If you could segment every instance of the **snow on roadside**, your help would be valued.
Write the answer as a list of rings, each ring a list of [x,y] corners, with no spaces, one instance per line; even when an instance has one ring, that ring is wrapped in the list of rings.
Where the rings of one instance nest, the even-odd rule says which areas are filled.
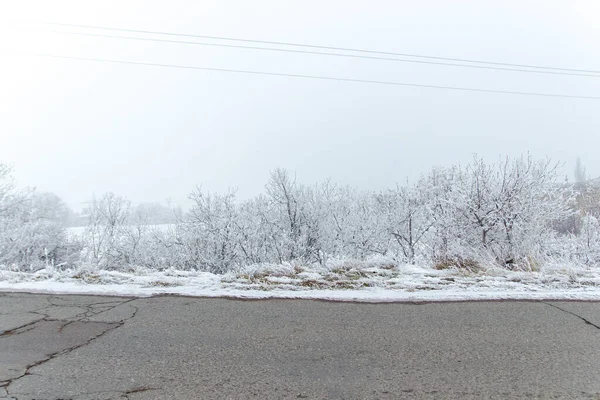
[[[338,262],[324,268],[308,268],[291,264],[250,266],[235,273],[220,275],[196,271],[183,271],[172,269],[157,271],[139,268],[125,272],[98,270],[91,267],[65,270],[49,268],[34,272],[18,272],[0,269],[0,291],[135,296],[144,297],[163,294],[254,299],[274,298],[374,302],[462,301],[469,300],[600,300],[600,269],[581,267],[576,268],[546,267],[537,272],[516,272],[499,269],[490,269],[476,273],[455,269],[438,270],[414,266],[379,263],[364,263]]]

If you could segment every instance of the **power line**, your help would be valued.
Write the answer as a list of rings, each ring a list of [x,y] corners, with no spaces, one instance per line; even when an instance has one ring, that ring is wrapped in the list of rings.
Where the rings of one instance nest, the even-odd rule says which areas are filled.
[[[173,36],[233,41],[276,45],[298,47],[355,52],[376,54],[392,56],[397,56],[421,58],[438,60],[462,62],[524,68],[541,69],[561,71],[600,74],[600,70],[594,70],[554,67],[534,65],[487,61],[459,58],[442,57],[408,53],[404,53],[363,49],[315,45],[286,42],[247,39],[227,37],[166,32],[118,28],[89,25],[58,23],[46,22],[41,22],[40,24],[57,26],[70,27],[136,33]]]
[[[21,53],[21,55],[27,55],[62,59],[120,64],[184,69],[236,73],[269,76],[273,76],[297,78],[321,80],[373,84],[423,88],[452,90],[459,91],[502,94],[543,97],[564,98],[595,100],[600,100],[600,96],[591,96],[569,95],[545,93],[512,91],[459,87],[408,83],[389,81],[370,80],[310,75],[283,73],[269,72],[246,70],[217,68],[154,63],[140,62],[79,57],[47,54],[33,54]]]
[[[384,57],[324,52],[305,50],[298,50],[252,46],[233,45],[229,44],[200,42],[137,37],[113,35],[97,34],[81,32],[72,32],[49,30],[53,33],[85,36],[107,38],[132,40],[158,42],[208,46],[243,49],[293,53],[342,57],[400,62],[422,64],[471,68],[494,70],[531,73],[591,77],[600,78],[600,74],[590,74],[566,72],[538,70],[533,70],[518,68],[510,68],[478,65],[460,64],[444,62],[417,60],[413,60]]]

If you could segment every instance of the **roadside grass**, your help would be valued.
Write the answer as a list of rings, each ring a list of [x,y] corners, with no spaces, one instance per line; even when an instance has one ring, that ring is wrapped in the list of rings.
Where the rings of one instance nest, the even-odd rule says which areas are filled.
[[[178,270],[173,268],[157,271],[142,267],[135,267],[124,270],[110,269],[100,269],[92,265],[83,265],[73,268],[50,267],[32,272],[15,271],[8,269],[0,269],[0,283],[48,282],[48,288],[55,282],[89,286],[111,286],[110,291],[119,286],[155,289],[157,293],[169,292],[170,287],[178,293],[188,290],[206,290],[212,293],[234,291],[288,292],[301,291],[359,291],[393,290],[413,293],[434,291],[460,293],[500,291],[519,291],[529,293],[540,291],[569,290],[574,289],[590,292],[600,289],[600,267],[596,266],[561,264],[547,264],[527,270],[509,270],[499,267],[460,268],[450,262],[442,267],[396,264],[388,260],[378,261],[332,260],[324,265],[304,265],[300,263],[265,264],[246,267],[221,275],[195,270]]]
[[[344,261],[334,263],[328,267],[309,267],[298,264],[292,265],[268,266],[255,266],[243,269],[231,276],[222,278],[222,282],[242,288],[268,290],[279,289],[296,290],[309,289],[313,290],[326,289],[352,290],[383,286],[388,287],[394,287],[403,274],[398,265],[388,262],[376,266],[372,263]]]

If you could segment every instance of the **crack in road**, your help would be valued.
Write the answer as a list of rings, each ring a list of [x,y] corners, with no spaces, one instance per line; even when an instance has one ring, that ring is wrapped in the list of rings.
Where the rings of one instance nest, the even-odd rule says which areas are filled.
[[[556,305],[546,302],[540,302],[542,303],[555,308],[563,312],[567,313],[580,319],[585,323],[600,330],[600,326],[595,324],[587,319],[575,313],[568,310],[566,310]]]
[[[130,399],[129,395],[133,394],[142,393],[150,391],[162,390],[161,388],[141,387],[139,388],[131,389],[124,392],[123,397],[124,397],[128,400]]]
[[[57,296],[49,296],[45,299],[50,305],[46,307],[36,309],[28,312],[42,316],[42,318],[36,320],[22,325],[18,327],[5,331],[0,334],[0,338],[11,336],[20,335],[26,332],[36,329],[35,325],[43,321],[49,322],[53,321],[64,322],[59,328],[57,332],[62,333],[63,329],[74,322],[91,323],[90,318],[109,311],[117,307],[128,304],[133,310],[131,315],[114,322],[103,322],[110,327],[98,334],[93,336],[82,343],[51,353],[41,359],[29,364],[25,366],[25,372],[18,376],[4,381],[0,381],[0,387],[6,394],[0,393],[1,398],[5,398],[12,399],[15,394],[10,393],[10,387],[12,384],[26,376],[35,375],[30,369],[41,365],[55,358],[69,353],[75,350],[86,346],[95,340],[124,325],[126,321],[134,319],[139,309],[130,303],[138,299],[133,298],[122,301],[116,301],[98,302],[83,304],[73,304]],[[65,307],[82,308],[87,311],[77,314],[73,317],[65,319],[51,318],[48,312],[43,312],[51,307]],[[123,396],[127,399],[129,394],[152,390],[161,390],[153,388],[138,388],[123,392]],[[52,299],[58,299],[66,304],[56,304]],[[96,311],[93,306],[100,306]],[[102,306],[103,304],[111,306]]]
[[[78,394],[74,396],[66,397],[53,398],[52,400],[76,400],[80,398],[88,398],[88,396],[107,395],[111,395],[111,398],[120,398],[126,400],[131,400],[130,395],[138,394],[153,391],[163,391],[163,388],[147,387],[138,387],[140,388],[135,388],[124,391],[120,390],[101,391],[97,391],[83,392]],[[13,399],[18,400],[14,397],[2,397],[2,399]],[[51,399],[46,399],[35,397],[35,400],[49,400]],[[28,392],[23,394],[27,396],[31,396]]]
[[[0,337],[9,336],[13,335],[20,334],[27,332],[30,330],[35,329],[35,327],[21,331],[20,330],[30,327],[34,325],[43,320],[45,318],[41,318],[34,321],[25,324],[15,328],[8,330],[5,331],[0,334]]]

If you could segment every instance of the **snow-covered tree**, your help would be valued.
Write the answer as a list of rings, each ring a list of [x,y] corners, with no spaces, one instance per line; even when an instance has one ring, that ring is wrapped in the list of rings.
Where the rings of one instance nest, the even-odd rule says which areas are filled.
[[[444,201],[446,208],[450,207],[449,214],[452,221],[451,230],[455,245],[470,256],[478,252],[478,257],[487,257],[501,265],[509,266],[526,263],[534,257],[548,253],[544,247],[548,237],[553,234],[552,223],[569,215],[573,197],[557,182],[558,174],[558,165],[548,160],[534,161],[531,156],[507,159],[494,163],[488,163],[476,156],[472,163],[463,168],[459,168],[452,175],[451,185]]]
[[[125,198],[118,196],[113,193],[107,193],[99,198],[94,197],[87,211],[88,224],[84,233],[84,240],[86,253],[88,254],[87,261],[100,265],[106,268],[119,268],[132,258],[127,257],[128,253],[124,245],[125,238],[127,237],[127,223],[130,216],[131,203]]]
[[[231,269],[237,264],[237,242],[235,221],[238,215],[235,199],[235,192],[231,191],[224,195],[205,193],[198,187],[189,197],[194,203],[191,209],[183,218],[178,230],[178,242],[188,258],[188,265],[193,268],[201,269],[217,273],[221,273]]]
[[[574,173],[576,183],[582,183],[586,181],[587,180],[587,176],[585,167],[584,167],[580,157],[577,157]]]
[[[375,212],[383,216],[383,223],[382,227],[391,240],[393,253],[405,262],[413,263],[424,238],[434,224],[434,218],[431,207],[428,189],[421,181],[420,184],[413,186],[398,186],[397,189],[374,195],[376,206]]]
[[[18,268],[37,269],[49,264],[60,264],[63,260],[61,250],[66,240],[65,228],[69,211],[65,204],[56,195],[49,193],[38,193],[33,190],[17,190],[15,181],[12,177],[10,167],[0,163],[0,265],[8,265]]]

